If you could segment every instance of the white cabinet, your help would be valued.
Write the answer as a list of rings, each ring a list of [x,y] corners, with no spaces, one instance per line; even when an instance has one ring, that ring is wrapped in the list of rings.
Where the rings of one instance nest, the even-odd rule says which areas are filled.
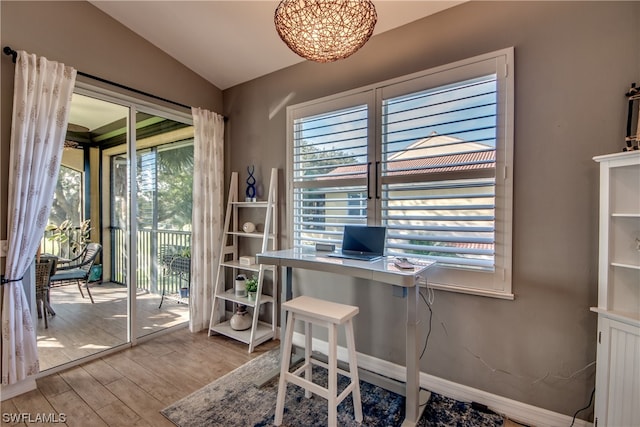
[[[277,224],[277,191],[278,169],[272,169],[268,191],[267,200],[253,202],[239,201],[238,172],[232,173],[221,246],[221,255],[214,292],[214,298],[210,320],[209,335],[222,334],[233,338],[249,345],[248,353],[252,352],[256,346],[266,341],[276,338],[277,267],[255,263],[255,253],[271,250],[277,250],[278,229]],[[256,276],[259,281],[255,298],[244,296],[237,296],[234,290],[234,280],[241,273],[248,277]],[[231,319],[238,306],[244,306],[251,319],[251,327],[244,330],[236,330],[231,327]],[[247,218],[253,219],[258,218],[256,225],[257,229],[246,231],[242,227]],[[265,291],[265,285],[269,278],[271,287],[269,291]],[[242,257],[252,259],[252,263],[243,262]],[[267,320],[259,320],[261,316]],[[250,250],[255,246],[255,251]]]
[[[591,309],[598,314],[598,336],[595,415],[594,424],[598,426],[640,426],[640,152],[635,151],[602,156],[594,158],[600,165],[599,277],[598,282],[598,306]]]

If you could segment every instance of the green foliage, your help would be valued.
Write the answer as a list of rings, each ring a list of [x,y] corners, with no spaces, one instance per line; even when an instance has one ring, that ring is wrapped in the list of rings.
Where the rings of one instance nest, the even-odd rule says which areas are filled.
[[[61,165],[58,176],[49,218],[49,223],[58,224],[68,219],[75,223],[79,223],[81,219],[80,215],[82,200],[82,173],[71,168]]]
[[[55,241],[59,243],[69,243],[69,246],[72,253],[76,255],[82,251],[90,240],[90,233],[91,229],[90,224],[90,219],[82,221],[76,228],[71,220],[65,220],[58,225],[49,224],[44,230],[51,233],[47,236],[48,240]]]
[[[254,275],[249,278],[246,279],[245,283],[245,287],[247,292],[257,292],[258,285],[258,281],[257,277]]]
[[[193,168],[194,164],[193,151],[193,145],[189,144],[175,149],[160,151],[158,155],[158,222],[166,228],[182,230],[185,225],[191,225],[192,215]]]
[[[193,159],[193,144],[170,143],[166,145],[139,151],[137,156],[138,166],[138,219],[140,228],[154,228],[176,230],[183,230],[191,225],[192,218]]]
[[[316,166],[317,168],[305,170],[304,175],[325,175],[332,171],[335,167],[347,164],[352,164],[357,163],[356,156],[350,153],[342,151],[333,151],[329,154],[321,150],[316,147],[310,146],[308,142],[303,141],[300,147],[301,153],[302,167],[306,167],[310,165]]]

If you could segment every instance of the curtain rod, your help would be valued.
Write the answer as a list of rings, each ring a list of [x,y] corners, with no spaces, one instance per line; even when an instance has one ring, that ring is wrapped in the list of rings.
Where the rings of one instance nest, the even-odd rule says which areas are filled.
[[[77,70],[77,74],[82,76],[124,89],[132,92],[156,99],[165,102],[190,110],[192,110],[190,106],[183,104],[164,98],[118,83],[111,81],[86,73]],[[13,63],[16,63],[17,57],[17,52],[10,47],[6,45],[3,49],[4,54],[12,57]],[[224,117],[225,122],[228,118]]]

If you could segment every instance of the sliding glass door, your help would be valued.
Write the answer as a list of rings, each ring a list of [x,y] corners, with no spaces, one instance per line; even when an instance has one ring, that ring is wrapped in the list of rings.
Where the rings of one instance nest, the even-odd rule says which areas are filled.
[[[89,242],[100,243],[102,251],[93,268],[87,284],[66,283],[51,289],[51,302],[56,315],[50,318],[46,330],[42,320],[38,322],[38,341],[41,369],[45,370],[69,363],[114,347],[136,342],[137,338],[188,322],[189,303],[193,153],[193,131],[190,116],[159,108],[117,95],[82,87],[77,90],[72,101],[68,134],[48,232],[43,238],[42,250],[61,259],[70,259]],[[68,220],[65,237],[60,235],[61,224]],[[88,227],[91,231],[81,240],[79,230]]]
[[[188,321],[190,281],[192,192],[193,174],[193,127],[187,124],[162,115],[138,112],[136,116],[136,221],[136,311],[136,336],[140,337]]]

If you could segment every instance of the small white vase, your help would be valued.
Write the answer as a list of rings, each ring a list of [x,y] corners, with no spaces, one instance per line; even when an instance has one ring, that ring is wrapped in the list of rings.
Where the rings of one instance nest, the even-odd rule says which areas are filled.
[[[230,327],[235,330],[242,331],[240,330],[245,330],[250,328],[252,323],[252,319],[250,315],[247,311],[238,308],[235,314],[231,317],[230,322]]]

